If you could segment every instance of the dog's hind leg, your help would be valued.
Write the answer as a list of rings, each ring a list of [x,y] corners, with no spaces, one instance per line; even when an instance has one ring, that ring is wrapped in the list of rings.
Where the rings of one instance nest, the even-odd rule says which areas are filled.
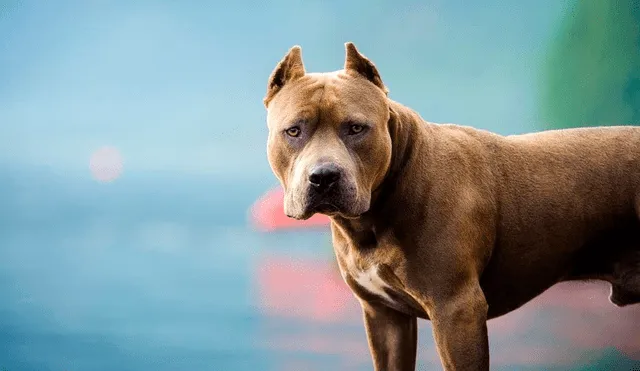
[[[631,231],[631,235],[628,241],[628,248],[623,251],[617,258],[613,266],[613,277],[610,297],[610,301],[619,306],[623,306],[640,303],[640,192],[636,200],[636,211],[637,219]]]
[[[640,303],[640,251],[629,251],[629,254],[623,255],[619,261],[615,265],[613,276],[610,298],[611,302],[618,306],[623,306]]]

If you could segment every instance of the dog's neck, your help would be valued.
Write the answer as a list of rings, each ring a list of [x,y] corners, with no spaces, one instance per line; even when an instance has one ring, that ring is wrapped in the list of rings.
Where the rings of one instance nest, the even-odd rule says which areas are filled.
[[[376,211],[383,207],[389,200],[398,196],[403,196],[397,194],[399,184],[402,179],[406,180],[410,174],[406,174],[405,170],[410,167],[410,163],[416,160],[417,149],[422,143],[419,139],[423,137],[419,134],[420,126],[423,120],[412,110],[395,102],[390,101],[390,116],[388,124],[388,128],[392,143],[392,152],[391,161],[388,169],[383,181],[377,188],[373,190],[371,198],[371,210]]]
[[[372,193],[371,200],[371,206],[367,212],[356,218],[346,218],[339,216],[331,217],[332,222],[344,233],[348,235],[363,248],[372,248],[377,245],[378,235],[392,230],[398,221],[398,205],[406,204],[411,196],[403,189],[402,184],[416,184],[407,178],[417,175],[405,173],[406,168],[415,168],[409,165],[416,161],[425,161],[428,151],[427,137],[420,132],[425,129],[425,123],[419,115],[410,109],[398,103],[390,101],[389,133],[391,137],[393,150],[390,165],[383,181]]]

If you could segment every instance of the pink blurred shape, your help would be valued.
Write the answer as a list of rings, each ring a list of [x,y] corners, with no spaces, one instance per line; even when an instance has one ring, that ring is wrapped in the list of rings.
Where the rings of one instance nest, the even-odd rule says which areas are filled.
[[[284,211],[284,192],[281,187],[277,187],[268,191],[253,204],[250,210],[252,224],[258,229],[265,232],[283,229],[290,229],[316,227],[325,227],[329,225],[330,221],[328,217],[320,214],[316,214],[307,220],[303,221],[297,220],[287,217]]]
[[[260,307],[269,315],[291,317],[318,322],[339,322],[349,318],[349,314],[359,313],[359,305],[340,277],[335,266],[325,262],[293,260],[274,257],[266,257],[260,263],[257,273],[257,281]]]
[[[614,306],[608,299],[610,287],[605,283],[594,283],[590,284],[564,284],[558,285],[545,296],[547,307],[555,307],[551,315],[559,325],[554,328],[554,336],[559,339],[585,349],[600,349],[608,347],[614,347],[631,359],[640,360],[640,305],[633,305],[621,308]]]
[[[492,354],[495,364],[562,365],[578,363],[606,348],[614,347],[632,359],[640,360],[640,305],[619,308],[608,302],[608,284],[587,284],[565,283],[554,287],[516,311],[490,321],[488,325],[492,339],[497,344]],[[340,323],[350,325],[358,325],[362,322],[359,304],[341,278],[336,265],[326,260],[294,260],[290,256],[266,256],[258,261],[256,278],[259,306],[268,316],[307,321],[314,323]],[[315,334],[306,338],[272,339],[280,350],[304,350],[319,353],[350,354],[360,361],[367,356],[366,339],[332,339]],[[435,350],[429,349],[428,354],[421,353],[420,358],[430,362],[437,361]]]

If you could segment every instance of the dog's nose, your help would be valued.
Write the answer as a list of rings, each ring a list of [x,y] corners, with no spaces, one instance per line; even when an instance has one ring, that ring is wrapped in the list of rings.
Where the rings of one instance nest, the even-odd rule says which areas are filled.
[[[341,173],[340,169],[336,165],[330,164],[323,164],[313,168],[309,176],[309,183],[315,188],[319,191],[323,191],[327,189],[334,184],[340,179]]]

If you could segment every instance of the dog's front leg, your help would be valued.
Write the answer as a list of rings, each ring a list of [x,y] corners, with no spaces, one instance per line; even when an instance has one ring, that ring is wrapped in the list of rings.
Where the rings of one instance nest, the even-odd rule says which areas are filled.
[[[414,371],[416,366],[417,336],[417,317],[409,316],[379,304],[374,304],[361,301],[368,342],[373,360],[375,371]]]
[[[487,311],[488,307],[484,296],[479,286],[470,284],[471,287],[461,292],[437,300],[429,312],[433,328],[434,337],[439,355],[443,366],[446,371],[489,371],[489,352],[487,328]]]

